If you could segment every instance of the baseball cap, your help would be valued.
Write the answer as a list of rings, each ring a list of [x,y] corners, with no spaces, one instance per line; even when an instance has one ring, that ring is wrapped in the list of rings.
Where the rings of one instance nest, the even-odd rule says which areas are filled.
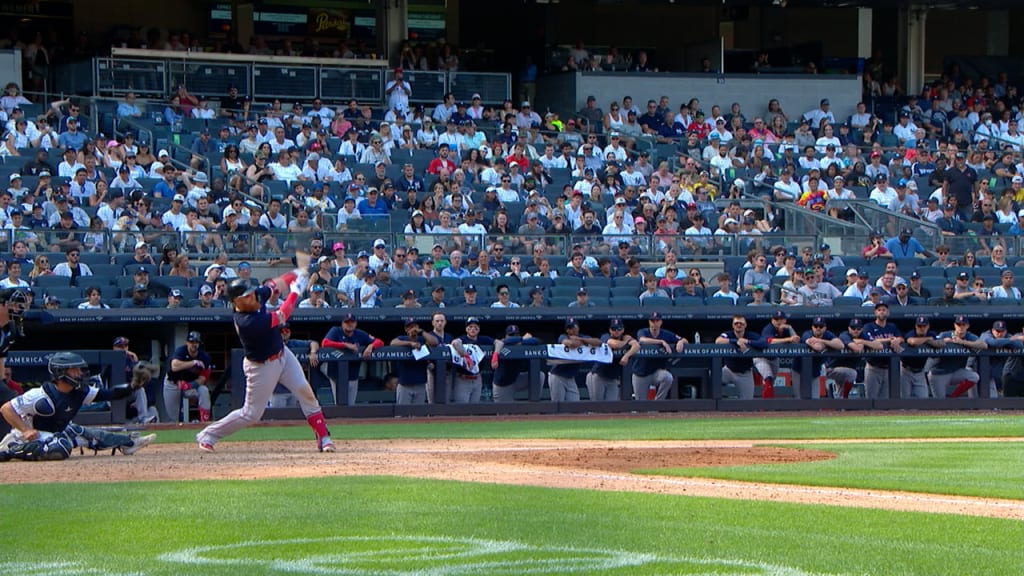
[[[925,316],[918,316],[915,324],[918,326],[925,326],[930,324],[930,323],[929,319]]]
[[[343,317],[342,322],[355,322],[356,318],[354,314],[350,313],[348,313]]]
[[[506,327],[506,335],[518,335],[520,332],[518,325],[512,324]]]
[[[406,319],[405,317],[404,323],[403,325],[407,327],[407,326],[411,325],[416,324],[418,323],[416,319],[411,317],[407,317]]]
[[[824,243],[819,246],[819,250],[822,251],[829,250],[831,249],[829,244],[825,243]]]
[[[969,324],[969,322],[968,318],[964,315],[957,315],[954,319],[954,323],[957,324]]]
[[[149,245],[146,242],[142,241],[136,243],[134,247],[136,249],[145,248]]]
[[[811,323],[812,326],[825,326],[826,322],[824,318],[819,316],[818,317],[814,317]]]
[[[200,171],[195,174],[192,178],[193,181],[199,183],[208,183],[209,179],[206,173]]]
[[[587,293],[587,289],[584,287],[580,287],[577,291],[577,295],[586,295]]]
[[[884,174],[878,174],[876,177],[876,182],[880,182],[887,181],[887,176]]]
[[[373,248],[382,247],[386,247],[386,242],[383,238],[379,238],[374,241]]]
[[[377,275],[375,270],[371,268],[370,268],[366,270],[365,275],[364,277],[368,277],[372,278],[376,276]]]
[[[467,284],[464,288],[464,292],[472,293],[476,293],[477,289],[475,285],[471,284]]]
[[[173,198],[172,199],[173,202],[180,202],[184,203],[185,202],[185,198],[183,195],[179,194],[175,194]]]
[[[662,315],[658,312],[652,312],[649,316],[649,320],[663,320]]]
[[[325,290],[323,285],[318,284],[314,284],[310,289],[311,292],[322,292]],[[371,271],[368,271],[368,275],[369,273]]]
[[[913,280],[916,279],[920,279],[921,277],[920,273],[916,271],[915,270],[909,277],[909,279]]]
[[[198,293],[203,294],[211,294],[214,292],[213,288],[208,285],[203,285]]]
[[[821,106],[825,106],[830,105],[829,99],[825,98],[823,99],[821,99],[820,104]]]
[[[149,272],[147,268],[143,266],[139,266],[134,272],[136,274],[149,274]]]
[[[788,314],[783,310],[776,310],[771,316],[772,319],[788,319]]]
[[[883,301],[878,302],[874,305],[875,309],[879,308],[884,307],[887,309],[889,308],[889,304]]]
[[[565,328],[578,327],[578,323],[576,319],[570,317],[565,320]]]
[[[992,329],[996,331],[1003,331],[1007,330],[1007,326],[1005,322],[1003,321],[996,321],[993,325]]]
[[[960,272],[957,276],[958,281],[959,280],[968,280],[970,277],[968,273],[966,272]]]
[[[859,271],[855,268],[851,268],[847,270],[846,275],[847,276],[855,275],[859,275]]]
[[[861,328],[863,325],[863,321],[857,318],[852,318],[854,319],[851,319],[848,326],[851,328]]]
[[[610,323],[609,330],[620,330],[625,329],[622,320],[618,319],[613,319]]]
[[[129,339],[122,336],[114,338],[112,346],[124,346],[129,344]]]

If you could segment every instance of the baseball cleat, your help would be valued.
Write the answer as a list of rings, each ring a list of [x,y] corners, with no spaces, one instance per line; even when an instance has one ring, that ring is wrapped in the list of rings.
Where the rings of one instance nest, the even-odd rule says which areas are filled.
[[[324,437],[318,440],[318,447],[320,452],[327,452],[332,453],[336,452],[336,447],[329,437]]]
[[[198,446],[201,451],[209,453],[214,453],[215,449],[213,444],[206,442],[198,442]]]
[[[153,442],[156,438],[156,434],[149,434],[149,435],[133,438],[133,445],[122,447],[122,453],[125,455],[132,455]]]

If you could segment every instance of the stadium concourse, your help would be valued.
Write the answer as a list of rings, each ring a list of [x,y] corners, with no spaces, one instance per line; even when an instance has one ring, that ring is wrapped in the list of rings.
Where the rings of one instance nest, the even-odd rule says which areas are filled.
[[[685,340],[726,338],[732,315],[783,325],[799,344],[827,316],[833,336],[846,332],[850,317],[885,326],[877,310],[887,308],[901,327],[883,345],[894,350],[923,318],[963,339],[958,327],[996,311],[1011,325],[973,323],[971,333],[997,339],[996,348],[1021,345],[1020,222],[1024,201],[1018,103],[990,88],[972,91],[945,79],[877,114],[862,103],[852,115],[836,117],[825,94],[813,110],[785,112],[775,99],[761,111],[745,111],[732,102],[700,103],[680,95],[634,104],[626,93],[604,111],[591,99],[581,111],[537,111],[525,101],[486,107],[477,96],[463,103],[448,95],[434,106],[411,107],[401,93],[408,85],[397,68],[390,73],[388,106],[356,102],[250,102],[234,88],[216,104],[178,91],[166,102],[141,103],[131,96],[98,112],[116,136],[86,133],[89,121],[74,98],[49,104],[4,100],[8,141],[0,173],[10,184],[1,197],[6,249],[0,285],[30,288],[37,317],[57,323],[110,308],[132,317],[226,313],[226,284],[237,276],[254,283],[290,266],[296,249],[313,253],[312,279],[299,308],[319,311],[318,321],[338,322],[350,312],[386,342],[403,331],[371,320],[411,316],[429,324],[429,313],[440,310],[463,322],[476,315],[499,320],[518,308],[522,334],[541,327],[561,334],[561,318],[578,316],[598,335],[609,327],[601,319],[619,314],[648,330],[641,344],[652,344],[653,316],[701,318],[706,307],[719,311],[714,322],[684,329]],[[757,383],[780,376],[777,360],[756,366]],[[1002,380],[992,378],[992,395],[1002,394]]]

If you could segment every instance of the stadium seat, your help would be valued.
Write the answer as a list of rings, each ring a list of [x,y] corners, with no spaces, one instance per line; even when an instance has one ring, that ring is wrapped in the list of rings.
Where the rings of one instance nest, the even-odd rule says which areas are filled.
[[[65,276],[47,275],[45,276],[39,276],[35,278],[34,283],[35,288],[44,292],[51,288],[65,288],[71,286],[71,278]]]
[[[640,301],[642,307],[670,307],[673,305],[673,301],[671,298],[663,297],[648,297]]]
[[[863,300],[858,297],[839,297],[832,300],[833,306],[840,307],[848,306],[855,307],[859,307],[863,305]]]

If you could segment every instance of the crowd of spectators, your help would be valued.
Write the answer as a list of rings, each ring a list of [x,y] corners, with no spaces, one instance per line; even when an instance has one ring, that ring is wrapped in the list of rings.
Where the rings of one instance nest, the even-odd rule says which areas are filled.
[[[220,304],[217,277],[189,260],[265,258],[275,262],[295,247],[319,245],[323,294],[309,294],[309,306],[400,306],[410,277],[429,283],[412,286],[418,305],[460,304],[471,286],[480,305],[609,305],[628,295],[617,286],[628,281],[631,301],[649,305],[724,297],[736,303],[820,304],[854,295],[871,302],[872,292],[854,290],[861,272],[882,283],[882,260],[951,268],[954,292],[961,267],[1012,271],[1014,243],[1005,240],[1020,233],[1024,196],[1019,103],[1013,86],[944,78],[925,88],[929,113],[911,96],[893,118],[875,116],[862,102],[851,116],[837,118],[826,97],[814,109],[791,115],[775,98],[749,117],[736,102],[724,107],[691,99],[674,104],[668,95],[639,105],[627,95],[602,110],[592,96],[578,112],[541,114],[527,101],[485,107],[477,95],[462,103],[449,93],[433,107],[409,104],[416,89],[396,67],[387,82],[385,110],[352,100],[334,108],[323,101],[254,103],[235,88],[216,101],[194,95],[181,85],[159,111],[164,129],[192,152],[177,158],[133,133],[154,112],[128,94],[115,110],[122,127],[118,137],[91,134],[75,99],[56,101],[32,119],[15,83],[0,100],[6,146],[0,147],[10,186],[0,197],[0,216],[13,257],[4,267],[12,282],[48,275],[32,258],[139,253],[161,261],[153,276],[182,276],[166,287],[181,290],[184,302]],[[827,250],[809,257],[781,244],[787,206],[800,206],[842,220],[852,216],[839,200],[864,198],[887,210],[934,225],[944,244],[933,254],[932,228],[892,224],[850,259],[854,273],[837,278]],[[692,284],[675,263],[749,253],[748,263],[715,279],[718,290]],[[769,256],[775,259],[755,280],[745,281],[746,268]],[[386,230],[377,242],[346,237],[365,230]],[[434,286],[438,278],[455,278],[459,284]],[[896,297],[894,283],[877,296]]]

